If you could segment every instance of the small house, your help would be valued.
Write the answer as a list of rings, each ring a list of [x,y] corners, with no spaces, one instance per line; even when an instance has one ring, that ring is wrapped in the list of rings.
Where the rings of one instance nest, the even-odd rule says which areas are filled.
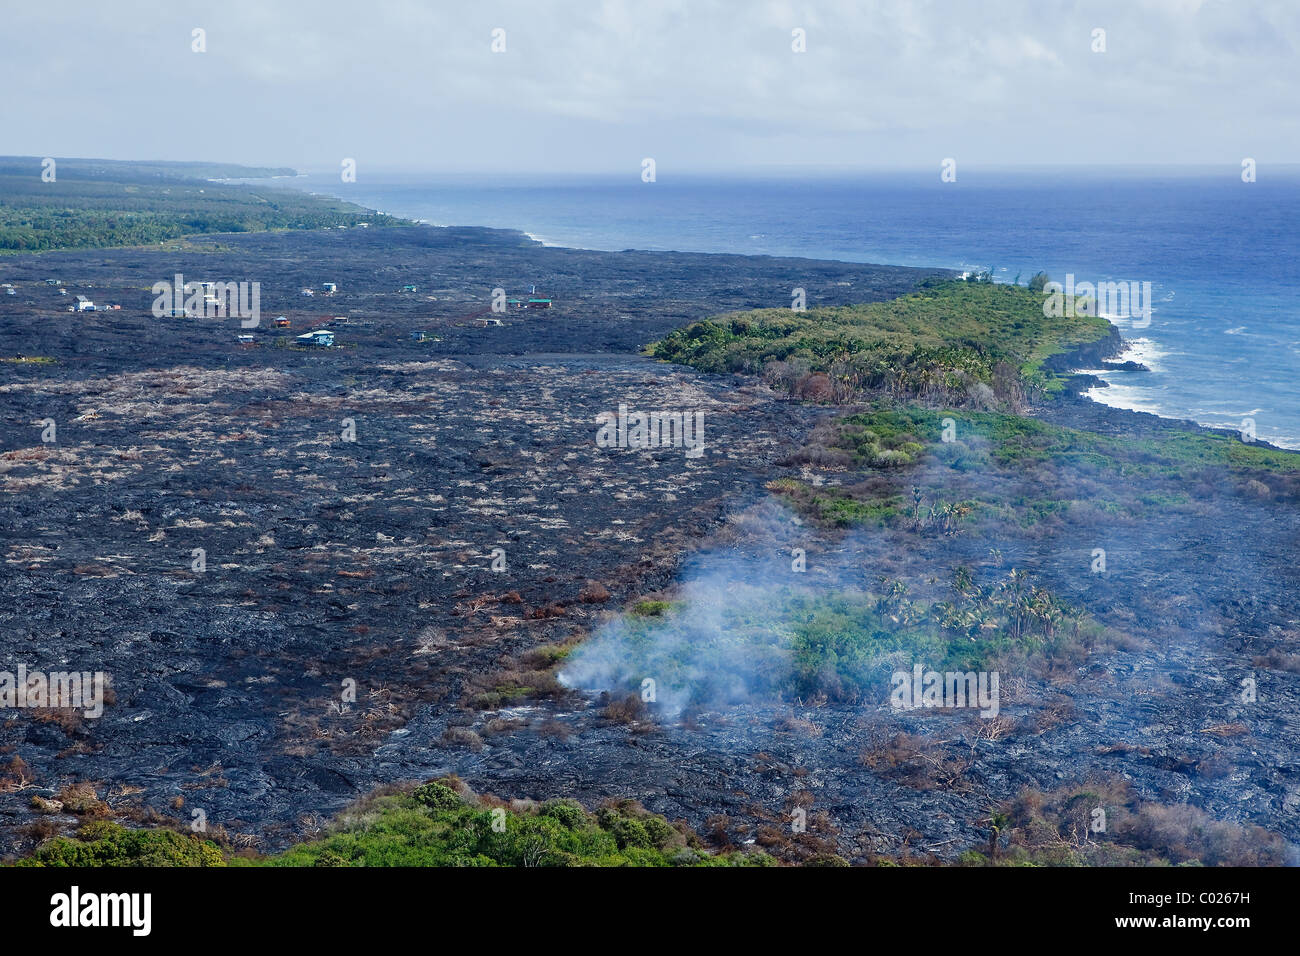
[[[328,294],[332,294],[337,291],[337,287],[336,283],[330,282],[324,282],[322,286],[323,291]]]
[[[323,330],[317,329],[297,336],[297,341],[305,345],[313,345],[321,347],[330,347],[334,345],[334,332],[327,330]]]
[[[246,347],[254,344],[254,337],[250,334],[238,334],[238,341],[241,346]]]
[[[93,302],[83,295],[77,295],[75,309],[78,312],[95,311],[95,306]]]
[[[533,309],[539,308],[550,309],[552,300],[548,298],[530,297],[528,301],[528,308]]]
[[[279,316],[274,319],[274,326],[277,328],[289,328],[291,324],[288,318],[284,316]]]
[[[414,293],[418,291],[417,286],[412,284],[404,285],[401,291],[405,293]]]

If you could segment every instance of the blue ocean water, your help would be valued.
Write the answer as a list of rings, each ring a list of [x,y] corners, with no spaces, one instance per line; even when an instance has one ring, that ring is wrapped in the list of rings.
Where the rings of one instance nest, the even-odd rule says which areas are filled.
[[[638,170],[628,177],[510,177],[426,175],[361,175],[357,183],[342,184],[336,174],[299,177],[294,186],[348,199],[388,213],[441,225],[478,225],[519,229],[546,243],[603,250],[642,249],[802,256],[888,264],[993,269],[999,281],[1026,280],[1039,269],[1059,280],[1151,282],[1153,305],[1149,326],[1120,317],[1113,319],[1131,345],[1129,358],[1145,363],[1151,372],[1104,372],[1109,386],[1092,394],[1100,402],[1236,430],[1252,418],[1259,439],[1300,449],[1300,403],[1294,377],[1300,366],[1300,169],[1261,167],[1257,183],[1242,183],[1239,167],[1213,169],[962,170],[956,183],[941,183],[937,172],[740,178],[662,176],[654,183],[641,183]]]

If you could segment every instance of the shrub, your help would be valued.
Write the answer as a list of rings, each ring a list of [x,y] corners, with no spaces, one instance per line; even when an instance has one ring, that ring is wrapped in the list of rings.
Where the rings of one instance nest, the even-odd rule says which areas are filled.
[[[475,752],[481,751],[484,746],[482,739],[472,728],[455,726],[447,728],[441,736],[441,741],[444,745],[454,747],[466,747]]]
[[[600,811],[598,815],[598,820],[602,828],[608,831],[614,838],[620,851],[631,847],[647,849],[656,849],[655,842],[642,821],[622,815],[615,811]]]
[[[631,609],[631,614],[642,617],[661,616],[670,609],[671,603],[667,601],[657,600],[643,600],[635,603]]]
[[[630,693],[623,697],[610,699],[601,712],[602,717],[611,723],[628,724],[641,720],[645,717],[645,704],[640,696],[634,693]]]
[[[75,784],[69,784],[60,791],[59,798],[66,812],[77,815],[90,816],[101,816],[109,813],[109,807],[103,801],[99,800],[94,786],[86,782]]]
[[[672,843],[678,841],[680,835],[675,828],[663,818],[658,816],[646,816],[640,821],[652,844],[657,849],[663,849]]]
[[[559,799],[546,802],[539,810],[539,814],[555,819],[565,827],[571,830],[579,828],[587,822],[588,817],[584,809],[574,801],[565,799]]]
[[[413,799],[418,803],[433,810],[451,810],[463,806],[464,802],[458,794],[445,784],[436,781],[427,783],[417,788],[412,794]]]
[[[133,830],[108,821],[93,821],[82,826],[75,839],[59,837],[41,846],[30,858],[18,862],[18,866],[59,867],[102,866],[129,867],[200,867],[225,865],[224,857],[215,844],[190,834],[183,834],[169,829]]]

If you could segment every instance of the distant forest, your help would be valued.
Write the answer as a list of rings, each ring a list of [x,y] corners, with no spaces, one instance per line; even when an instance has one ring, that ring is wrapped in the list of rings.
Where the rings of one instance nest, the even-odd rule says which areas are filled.
[[[374,225],[396,225],[404,222],[343,201],[311,196],[291,189],[209,181],[213,179],[252,179],[295,175],[294,170],[207,163],[130,162],[57,158],[54,182],[43,181],[40,157],[0,157],[0,253],[149,244],[193,234],[327,228],[368,222]]]

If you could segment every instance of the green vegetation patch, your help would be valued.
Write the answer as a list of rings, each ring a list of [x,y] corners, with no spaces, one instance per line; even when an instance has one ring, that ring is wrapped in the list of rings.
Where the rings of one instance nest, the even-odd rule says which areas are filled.
[[[1089,512],[1139,520],[1154,511],[1195,509],[1202,503],[1185,489],[1189,477],[1220,482],[1223,471],[1249,482],[1241,487],[1268,496],[1269,487],[1249,476],[1300,474],[1300,454],[1241,441],[1231,434],[1169,428],[1137,435],[1103,435],[1010,414],[924,408],[920,406],[879,402],[869,411],[845,416],[815,433],[809,445],[793,455],[793,462],[828,463],[831,470],[866,469],[853,479],[829,485],[782,477],[766,484],[801,516],[823,527],[886,527],[925,534],[957,534],[968,530],[974,521],[987,530],[1009,521],[1026,528],[1054,524],[1076,510],[1085,521]],[[933,468],[916,477],[918,468],[927,462],[950,470]],[[970,473],[974,480],[962,482],[961,473]]]
[[[226,860],[221,850],[210,841],[168,829],[129,829],[110,821],[96,820],[82,825],[75,838],[57,837],[41,845],[32,856],[19,861],[14,865],[33,867],[204,867],[225,865]]]
[[[603,807],[591,814],[574,801],[556,800],[519,809],[464,795],[446,782],[431,782],[411,792],[372,797],[342,815],[333,832],[318,840],[301,844],[275,856],[254,861],[252,865],[283,866],[701,866],[770,865],[775,861],[760,853],[711,853],[701,847],[697,838],[629,801]]]
[[[210,841],[168,829],[131,829],[103,820],[83,824],[76,836],[51,839],[17,866],[168,867],[240,865],[245,866],[757,866],[775,865],[774,859],[760,852],[710,852],[694,833],[627,800],[604,806],[591,813],[569,799],[510,806],[471,794],[457,780],[432,781],[408,791],[379,793],[366,798],[340,815],[327,835],[272,856],[234,856]]]
[[[977,383],[1006,391],[998,376],[1019,376],[1027,383],[1050,391],[1060,387],[1060,381],[1043,367],[1048,358],[1114,335],[1107,320],[1094,316],[1054,317],[1044,316],[1044,294],[1016,286],[951,280],[891,301],[852,306],[813,308],[800,312],[784,309],[756,310],[711,318],[675,331],[652,347],[654,356],[712,372],[769,372],[771,381],[793,392],[808,391],[808,373],[827,373],[827,381],[816,385],[828,400],[847,401],[864,389],[886,389],[893,394],[931,396],[964,393]]]
[[[926,451],[940,453],[958,469],[982,466],[986,455],[1003,468],[1017,469],[1040,464],[1074,465],[1110,470],[1137,477],[1179,477],[1191,470],[1214,467],[1282,473],[1300,471],[1300,455],[1249,443],[1224,433],[1169,429],[1141,437],[1109,436],[1052,424],[1037,419],[999,413],[925,409],[917,406],[896,406],[843,417],[835,446],[849,450],[860,463],[875,464],[881,450],[902,449],[911,465]],[[953,421],[953,442],[944,443],[945,418]],[[988,448],[971,452],[971,440]]]
[[[673,607],[670,601],[656,600],[642,600],[635,603],[630,610],[630,614],[641,617],[656,617],[661,616]]]
[[[811,485],[791,479],[779,479],[768,484],[768,488],[788,501],[798,512],[825,527],[882,527],[906,512],[906,501],[900,493],[880,497],[858,492],[854,489],[839,486]]]

